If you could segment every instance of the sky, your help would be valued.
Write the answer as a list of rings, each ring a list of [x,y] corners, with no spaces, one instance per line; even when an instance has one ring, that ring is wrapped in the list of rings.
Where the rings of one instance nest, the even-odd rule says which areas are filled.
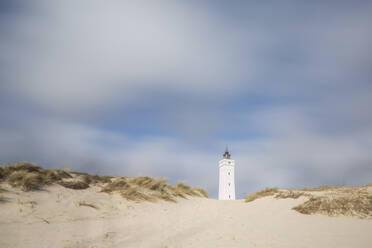
[[[237,199],[265,187],[299,188],[324,185],[364,185],[372,181],[372,1],[168,1],[36,0],[32,1],[0,0],[0,164],[7,164],[19,161],[30,161],[46,168],[61,168],[108,175],[167,177],[170,183],[182,181],[194,186],[204,187],[212,197],[216,197],[218,190],[218,165],[227,144],[236,163],[235,176]]]

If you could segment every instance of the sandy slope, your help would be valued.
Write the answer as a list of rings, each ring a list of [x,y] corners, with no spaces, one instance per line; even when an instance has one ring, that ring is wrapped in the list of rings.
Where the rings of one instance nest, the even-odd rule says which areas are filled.
[[[70,190],[57,185],[49,187],[43,191],[31,192],[22,192],[1,184],[3,200],[0,204],[0,247],[93,247],[230,247],[371,247],[372,241],[372,220],[361,219],[350,217],[331,217],[316,215],[303,215],[292,210],[291,207],[300,204],[306,198],[292,199],[275,199],[271,197],[266,197],[247,204],[242,201],[219,201],[211,199],[195,198],[187,200],[180,199],[178,203],[172,203],[161,201],[157,203],[150,203],[146,202],[138,203],[128,202],[118,195],[111,195],[104,193],[98,193],[98,188],[92,187],[86,190]],[[94,204],[96,208],[82,205],[78,203]]]

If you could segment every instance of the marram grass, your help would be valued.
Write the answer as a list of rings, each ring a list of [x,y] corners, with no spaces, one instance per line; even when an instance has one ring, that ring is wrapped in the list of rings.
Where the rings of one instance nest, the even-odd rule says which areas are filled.
[[[28,162],[19,162],[6,166],[0,166],[0,181],[5,181],[13,187],[26,191],[38,190],[47,185],[57,184],[69,189],[78,190],[83,190],[89,188],[92,184],[101,188],[101,192],[108,193],[117,192],[124,198],[131,201],[146,201],[155,202],[158,200],[163,200],[171,202],[176,202],[177,197],[187,198],[188,196],[195,197],[204,197],[208,198],[208,194],[204,189],[191,187],[182,182],[172,185],[167,185],[167,179],[158,179],[150,177],[136,177],[132,178],[124,177],[117,177],[93,175],[79,172],[72,172],[68,170],[62,170],[44,169],[38,166]]]

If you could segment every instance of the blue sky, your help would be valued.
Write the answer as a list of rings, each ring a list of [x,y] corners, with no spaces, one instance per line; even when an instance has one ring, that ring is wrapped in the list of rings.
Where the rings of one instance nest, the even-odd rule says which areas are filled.
[[[204,1],[45,1],[0,1],[0,163],[6,164],[26,159],[49,168],[66,168],[94,173],[134,176],[147,175],[169,178],[170,182],[181,180],[193,185],[205,187],[212,196],[216,196],[218,185],[218,164],[227,143],[236,162],[236,190],[239,197],[261,188],[270,186],[289,187],[304,187],[332,184],[360,185],[372,182],[372,61],[371,57],[372,31],[372,5],[369,1]]]

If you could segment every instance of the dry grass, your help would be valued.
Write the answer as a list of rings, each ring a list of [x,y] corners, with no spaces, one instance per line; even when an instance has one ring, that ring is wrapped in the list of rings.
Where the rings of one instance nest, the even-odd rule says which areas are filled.
[[[72,174],[78,177],[84,182],[88,184],[108,183],[110,183],[112,178],[114,178],[115,177],[109,176],[103,176],[95,175],[91,175],[87,173],[77,172],[69,172]]]
[[[0,181],[1,181],[6,178],[6,173],[5,168],[0,166]]]
[[[44,185],[59,184],[67,188],[76,189],[84,189],[90,186],[85,182],[75,181],[77,182],[68,182],[63,180],[67,179],[71,179],[75,176],[68,171],[64,170],[44,169],[29,162],[18,162],[5,167],[0,167],[0,180],[5,180],[13,187],[19,188],[24,191],[37,190],[41,189]]]
[[[300,190],[305,191],[324,191],[333,190],[339,188],[341,188],[336,186],[323,185],[318,187],[312,188],[304,188]]]
[[[89,188],[89,184],[86,183],[82,181],[61,181],[57,183],[66,188],[72,189],[79,190],[80,190]]]
[[[0,180],[6,180],[11,186],[19,188],[25,191],[41,189],[45,185],[57,184],[70,189],[80,190],[88,188],[92,184],[97,185],[101,187],[101,192],[109,193],[114,192],[119,192],[125,198],[132,201],[152,201],[163,200],[172,202],[176,202],[175,198],[180,197],[187,198],[187,196],[208,197],[207,192],[201,188],[193,188],[182,182],[172,185],[167,185],[167,179],[158,179],[150,177],[141,177],[129,178],[125,177],[117,178],[109,176],[90,175],[90,174],[78,172],[73,172],[65,170],[59,170],[45,169],[28,162],[20,162],[4,167],[0,166]]]
[[[22,190],[24,191],[37,190],[41,188],[45,183],[44,178],[39,174],[35,172],[29,172],[22,170],[18,170],[20,171],[15,171],[10,174],[8,178],[8,181],[10,185],[14,187],[18,187]]]
[[[251,194],[247,195],[246,199],[245,197],[245,202],[251,202],[257,199],[268,196],[274,195],[279,192],[279,189],[275,187],[276,188],[266,188],[264,189]]]
[[[200,188],[193,188],[181,182],[174,185],[166,185],[167,179],[158,179],[150,177],[142,177],[130,178],[122,177],[111,182],[102,187],[102,192],[110,193],[113,192],[119,192],[125,199],[133,201],[149,201],[154,202],[158,200],[163,200],[172,202],[176,202],[175,198],[178,197],[186,198],[186,196],[208,197],[207,193],[204,189]]]
[[[188,196],[205,197],[200,189],[201,188],[196,189],[191,187],[187,185],[183,182],[180,182],[176,184],[169,187],[170,190],[174,196],[185,198]]]
[[[100,209],[95,205],[91,203],[88,203],[84,201],[82,201],[78,203],[78,206],[84,206],[89,207],[94,209],[98,209],[96,210]]]
[[[329,216],[337,216],[341,215],[348,216],[355,216],[361,218],[372,218],[372,189],[371,191],[372,183],[361,187],[351,186],[344,186],[340,187],[336,186],[330,186],[326,185],[314,188],[307,188],[300,190],[293,189],[287,190],[280,190],[277,188],[267,188],[249,195],[244,199],[247,203],[266,196],[275,195],[275,199],[286,199],[288,198],[297,199],[302,196],[308,197],[308,200],[299,205],[292,208],[294,210],[304,214],[321,214]]]
[[[313,196],[307,201],[293,208],[295,210],[303,214],[322,214],[330,216],[336,216],[340,215],[351,216],[356,216],[362,218],[372,218],[372,195],[364,191],[360,191],[359,193],[355,194],[344,195],[322,196]]]
[[[133,201],[152,201],[152,202],[156,201],[156,198],[152,195],[144,193],[144,191],[140,188],[142,187],[131,187],[127,189],[120,191],[121,196],[128,200]]]
[[[5,167],[0,167],[0,176],[1,180],[6,180],[11,186],[19,188],[24,191],[37,190],[41,189],[44,185],[48,185],[59,182],[65,178],[72,178],[72,176],[67,172],[63,170],[50,170],[44,169],[29,162],[18,162]]]
[[[206,198],[209,198],[209,196],[205,189],[201,188],[196,188],[195,191],[196,191],[202,196]]]
[[[276,199],[286,199],[288,198],[297,199],[302,196],[310,197],[311,195],[307,193],[299,191],[287,190],[283,191],[279,191],[275,196]]]
[[[127,181],[125,178],[121,178],[116,180],[115,181],[108,184],[103,187],[102,187],[101,191],[103,192],[110,193],[116,191],[120,191],[125,190],[131,187],[131,186]]]

